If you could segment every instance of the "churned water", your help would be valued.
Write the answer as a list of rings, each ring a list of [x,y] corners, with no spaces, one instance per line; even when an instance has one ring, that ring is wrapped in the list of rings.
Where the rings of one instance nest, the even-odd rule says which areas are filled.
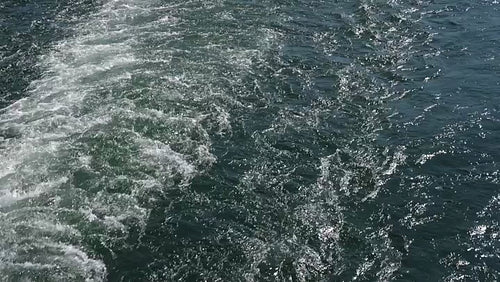
[[[0,4],[0,266],[0,281],[498,281],[500,274],[500,6],[496,0],[465,1],[395,0],[308,1],[176,0],[3,0]]]

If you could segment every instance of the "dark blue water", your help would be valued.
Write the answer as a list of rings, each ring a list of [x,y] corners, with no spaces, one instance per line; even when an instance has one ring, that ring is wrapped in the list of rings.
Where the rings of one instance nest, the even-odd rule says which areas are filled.
[[[492,281],[500,280],[500,60],[500,4],[496,1],[238,1],[92,0],[52,1],[8,0],[0,3],[0,239],[0,281]]]

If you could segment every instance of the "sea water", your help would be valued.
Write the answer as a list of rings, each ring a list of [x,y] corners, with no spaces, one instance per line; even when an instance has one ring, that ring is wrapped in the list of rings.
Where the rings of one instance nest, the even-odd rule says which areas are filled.
[[[497,281],[500,277],[500,4],[493,0],[466,1],[396,0],[306,1],[178,0],[3,0],[0,5],[0,281]]]

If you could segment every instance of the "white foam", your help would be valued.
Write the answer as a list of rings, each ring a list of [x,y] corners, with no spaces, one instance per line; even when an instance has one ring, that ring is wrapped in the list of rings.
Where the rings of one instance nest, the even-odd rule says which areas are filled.
[[[134,1],[109,1],[95,14],[90,17],[90,21],[82,24],[76,30],[76,35],[56,44],[51,52],[40,57],[39,67],[45,71],[40,79],[32,82],[28,88],[29,96],[16,102],[1,111],[0,122],[0,131],[14,132],[14,136],[2,140],[0,159],[3,165],[0,169],[0,182],[4,185],[0,188],[1,228],[15,232],[8,237],[0,238],[2,249],[0,256],[1,266],[5,273],[22,273],[28,269],[37,269],[31,273],[45,273],[47,279],[61,279],[60,275],[67,277],[80,277],[88,281],[104,281],[106,274],[106,267],[102,261],[90,257],[82,247],[68,243],[58,243],[59,240],[76,241],[81,235],[78,231],[57,219],[58,201],[52,194],[71,181],[64,171],[58,172],[52,168],[58,160],[61,152],[71,147],[71,137],[83,134],[96,125],[109,122],[108,113],[97,111],[82,115],[81,111],[85,99],[97,89],[104,88],[130,78],[130,74],[125,69],[138,62],[130,45],[132,41],[127,38],[127,25],[121,25],[128,14],[138,12],[130,4]],[[51,201],[44,219],[35,214],[12,222],[8,219],[16,214],[3,212],[7,207],[21,214],[32,212],[28,209],[21,209],[27,199],[33,200],[30,205],[37,205],[38,201],[51,194]],[[144,220],[147,215],[134,203],[129,214],[118,216],[110,212],[102,219],[105,225],[110,225],[114,228],[123,229],[123,217],[132,214]],[[16,236],[15,226],[30,228],[32,233]],[[92,159],[88,156],[82,156],[78,159],[83,167],[89,167]],[[49,251],[43,256],[29,252],[30,249],[45,249]],[[24,249],[29,256],[23,255],[23,262],[16,252]],[[29,280],[29,271],[22,276]],[[35,237],[38,233],[44,235],[39,238]],[[110,28],[116,30],[107,32]]]
[[[243,103],[226,95],[221,82],[216,80],[215,74],[195,57],[186,59],[178,68],[170,68],[172,54],[183,50],[141,50],[141,40],[147,37],[168,41],[173,37],[182,37],[182,31],[173,29],[182,19],[168,12],[176,6],[151,7],[158,4],[148,0],[109,0],[88,21],[77,26],[75,36],[54,45],[51,52],[41,57],[39,65],[44,72],[41,78],[31,83],[28,98],[22,99],[2,110],[0,117],[0,131],[15,133],[3,140],[0,159],[9,165],[0,167],[0,183],[5,185],[0,192],[0,227],[12,233],[0,239],[0,261],[22,272],[23,268],[49,269],[48,278],[75,277],[98,281],[106,279],[106,265],[82,244],[89,229],[110,252],[126,246],[128,233],[137,228],[144,231],[150,211],[143,203],[148,200],[154,204],[156,192],[174,185],[171,179],[180,180],[180,185],[187,185],[193,177],[209,169],[216,160],[210,150],[209,129],[221,133],[230,130],[230,115],[225,103],[241,108]],[[256,48],[230,48],[226,45],[201,45],[194,48],[210,57],[207,61],[215,62],[223,58],[227,59],[224,64],[234,70],[233,84],[241,83],[241,78],[250,73],[256,61],[262,60],[263,53],[260,45],[272,48],[276,35],[270,30],[263,30]],[[108,162],[107,156],[94,155],[79,148],[93,145],[87,139],[99,142],[103,139],[121,150],[123,145],[130,162],[146,170],[136,174],[121,171]],[[151,105],[144,105],[125,96],[136,90],[144,91],[144,97],[151,99]],[[19,217],[18,227],[32,230],[21,236],[17,236],[12,219]],[[145,76],[153,78],[141,89],[131,81]],[[178,106],[174,109],[164,105],[156,106],[155,101],[167,101]],[[150,126],[160,126],[164,132],[145,133]],[[65,213],[78,220],[77,224],[70,225],[66,222]],[[37,255],[29,250],[45,250],[45,255]],[[224,102],[206,103],[214,96]],[[20,249],[28,254],[19,263]],[[304,256],[305,263],[314,255]],[[44,238],[35,238],[36,234],[44,234]],[[162,69],[148,68],[160,65]],[[151,16],[152,11],[162,11]]]
[[[439,151],[429,154],[422,154],[416,162],[416,164],[418,164],[422,165],[426,163],[428,161],[434,158],[435,156],[443,154],[446,154],[446,151],[442,150],[439,150]]]

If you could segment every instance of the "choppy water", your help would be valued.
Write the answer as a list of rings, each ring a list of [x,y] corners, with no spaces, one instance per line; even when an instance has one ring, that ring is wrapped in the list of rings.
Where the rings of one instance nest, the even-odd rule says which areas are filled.
[[[467,1],[390,1],[368,0],[334,1],[261,1],[69,0],[5,0],[0,3],[0,211],[0,281],[495,281],[500,279],[500,57],[500,4],[493,0]]]

